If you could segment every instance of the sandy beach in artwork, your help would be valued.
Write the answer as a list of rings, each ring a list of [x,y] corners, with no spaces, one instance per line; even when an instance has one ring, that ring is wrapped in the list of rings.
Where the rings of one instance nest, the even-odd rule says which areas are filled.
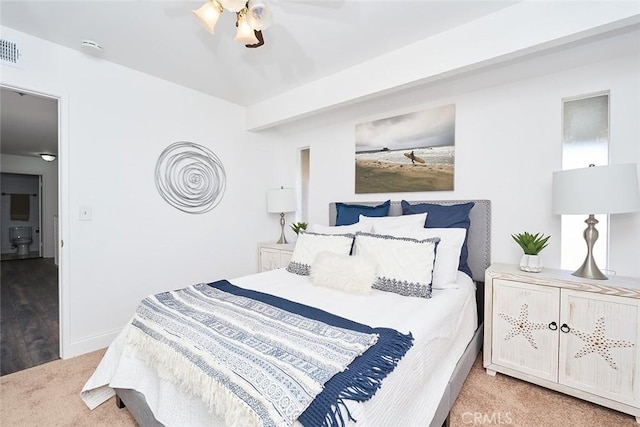
[[[362,160],[356,159],[356,174],[355,193],[362,193],[429,191],[453,191],[454,165],[440,164],[436,165],[411,163],[403,164],[372,160]]]
[[[417,158],[425,163],[413,162],[406,156],[411,152],[404,150],[386,150],[371,152],[356,153],[355,166],[355,187],[356,193],[410,192],[427,191],[452,191],[454,187],[454,147],[450,146],[438,147],[417,148],[413,150]]]

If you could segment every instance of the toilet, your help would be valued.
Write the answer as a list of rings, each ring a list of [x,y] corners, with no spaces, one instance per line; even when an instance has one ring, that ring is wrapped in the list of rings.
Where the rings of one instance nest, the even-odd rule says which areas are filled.
[[[10,235],[10,241],[13,246],[17,247],[17,255],[29,255],[29,247],[32,242],[32,227],[9,227]]]

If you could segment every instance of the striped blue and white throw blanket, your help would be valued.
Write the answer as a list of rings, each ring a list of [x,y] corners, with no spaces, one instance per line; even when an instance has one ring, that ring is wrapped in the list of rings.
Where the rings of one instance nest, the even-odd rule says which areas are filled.
[[[384,378],[390,373],[412,344],[412,337],[387,328],[371,328],[320,310],[270,295],[237,287],[224,280],[208,284],[201,284],[148,297],[141,302],[133,319],[127,341],[127,351],[146,362],[165,378],[200,398],[229,425],[254,426],[291,426],[297,419],[304,425],[345,425],[340,409],[346,400],[365,401],[373,396]]]

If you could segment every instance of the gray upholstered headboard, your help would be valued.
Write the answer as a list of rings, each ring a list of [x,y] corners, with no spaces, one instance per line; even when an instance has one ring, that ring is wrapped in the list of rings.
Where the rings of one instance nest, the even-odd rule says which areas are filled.
[[[488,200],[470,200],[424,201],[411,201],[407,200],[410,204],[423,203],[428,203],[446,205],[451,205],[472,202],[476,203],[470,212],[470,221],[471,223],[468,234],[468,264],[473,274],[473,280],[484,282],[485,270],[489,267],[491,260],[490,253],[491,233],[491,202]],[[400,201],[392,201],[389,212],[389,216],[395,216],[402,215],[402,210]],[[331,202],[329,206],[329,225],[335,225],[336,219],[336,202]],[[376,202],[347,202],[359,205],[372,206],[376,206],[382,203],[380,200]]]

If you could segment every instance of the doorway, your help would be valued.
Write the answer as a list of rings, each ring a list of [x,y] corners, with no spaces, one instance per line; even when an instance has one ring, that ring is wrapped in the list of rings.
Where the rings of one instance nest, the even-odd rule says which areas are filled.
[[[0,138],[2,202],[2,220],[0,224],[2,251],[0,288],[1,292],[0,328],[2,332],[0,369],[3,375],[60,358],[61,317],[58,254],[59,176],[58,163],[59,129],[59,99],[34,92],[0,85]],[[31,239],[27,245],[23,239],[11,239],[19,231]]]
[[[0,201],[0,228],[2,232],[0,260],[9,260],[33,258],[42,257],[42,241],[40,234],[42,211],[41,195],[42,175],[4,173],[3,171],[0,175],[1,196]]]

